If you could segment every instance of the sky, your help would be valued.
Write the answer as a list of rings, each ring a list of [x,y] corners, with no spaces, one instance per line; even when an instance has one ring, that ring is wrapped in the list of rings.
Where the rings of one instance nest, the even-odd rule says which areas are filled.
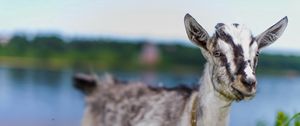
[[[289,17],[289,23],[285,32],[279,40],[275,44],[271,45],[270,49],[287,50],[300,50],[300,41],[298,38],[298,28],[300,28],[300,0],[253,0],[249,1],[241,0],[184,0],[186,1],[178,0],[110,0],[4,0],[0,2],[0,34],[12,34],[16,32],[36,33],[45,32],[50,32],[72,36],[111,36],[116,37],[139,38],[171,40],[179,40],[184,42],[188,41],[185,31],[183,22],[183,18],[186,13],[190,13],[211,35],[214,31],[214,27],[218,22],[244,24],[250,28],[253,34],[257,35],[264,31],[285,16]]]

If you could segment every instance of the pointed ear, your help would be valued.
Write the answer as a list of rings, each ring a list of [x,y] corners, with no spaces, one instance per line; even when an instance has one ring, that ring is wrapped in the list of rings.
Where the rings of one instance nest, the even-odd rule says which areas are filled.
[[[285,17],[278,22],[272,26],[262,33],[256,37],[256,39],[258,43],[258,48],[260,49],[267,46],[271,44],[279,38],[282,34],[286,28],[288,23],[288,19],[289,18]]]
[[[89,95],[96,89],[97,85],[97,78],[95,78],[95,76],[90,75],[86,74],[83,74],[79,73],[81,74],[76,74],[73,78],[74,83],[74,87],[76,88],[85,94],[85,95]]]
[[[205,29],[198,23],[197,22],[190,14],[186,14],[184,18],[184,21],[185,27],[188,37],[192,42],[206,50],[207,50],[207,42],[209,38],[209,36]]]

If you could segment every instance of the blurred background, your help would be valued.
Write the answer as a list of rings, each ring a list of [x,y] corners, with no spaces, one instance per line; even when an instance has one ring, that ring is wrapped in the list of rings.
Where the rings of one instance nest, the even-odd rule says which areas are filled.
[[[197,47],[190,43],[186,36],[183,22],[183,18],[186,13],[190,13],[211,35],[214,31],[214,25],[220,22],[246,24],[252,31],[254,35],[258,35],[285,16],[289,17],[289,24],[285,32],[279,40],[263,51],[260,57],[257,73],[259,82],[257,95],[253,100],[234,103],[232,107],[230,122],[232,126],[274,125],[277,111],[283,111],[291,115],[300,111],[299,93],[300,89],[300,44],[298,33],[300,26],[299,1],[295,0],[276,1],[272,0],[254,0],[250,1],[230,0],[226,1],[220,0],[188,0],[184,2],[177,0],[153,0],[149,1],[133,0],[120,1],[108,0],[29,0],[23,1],[9,0],[0,2],[0,126],[79,126],[84,108],[84,96],[72,86],[72,76],[77,72],[97,73],[100,75],[108,72],[123,80],[135,80],[142,81],[148,84],[158,86],[175,87],[179,84],[196,85],[201,74],[205,61]]]

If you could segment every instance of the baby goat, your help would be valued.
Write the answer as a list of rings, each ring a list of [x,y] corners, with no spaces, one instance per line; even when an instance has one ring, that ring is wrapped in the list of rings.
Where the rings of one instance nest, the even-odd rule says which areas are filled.
[[[239,101],[245,99],[250,99],[255,96],[257,84],[255,73],[258,60],[258,56],[261,49],[271,44],[281,36],[287,26],[288,21],[287,16],[274,25],[269,28],[258,36],[253,36],[250,31],[244,25],[219,23],[215,26],[216,32],[210,37],[203,27],[199,25],[193,17],[188,14],[185,15],[184,22],[188,37],[192,42],[199,46],[203,55],[207,61],[202,78],[201,79],[199,89],[195,90],[186,90],[180,89],[176,90],[156,89],[148,87],[144,84],[137,82],[134,84],[125,84],[109,76],[105,78],[99,79],[95,76],[79,74],[75,76],[75,85],[86,94],[86,108],[82,126],[224,126],[228,125],[230,106],[233,101]]]

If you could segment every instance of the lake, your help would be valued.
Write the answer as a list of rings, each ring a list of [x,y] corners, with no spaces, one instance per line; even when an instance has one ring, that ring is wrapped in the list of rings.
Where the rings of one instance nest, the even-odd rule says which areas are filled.
[[[82,116],[84,108],[84,103],[83,96],[80,92],[73,88],[71,78],[75,72],[71,69],[57,70],[52,70],[32,68],[16,68],[5,66],[0,66],[0,78],[1,82],[0,87],[0,125],[3,126],[79,126]],[[233,126],[254,126],[259,122],[263,122],[268,125],[273,125],[277,111],[284,111],[293,114],[300,111],[300,101],[299,97],[300,87],[300,76],[295,76],[291,77],[285,76],[258,76],[258,90],[257,95],[252,101],[245,101],[233,104],[231,112],[230,125]],[[149,83],[156,83],[160,85],[165,85],[171,87],[179,83],[188,84],[193,84],[197,82],[200,75],[200,73],[194,74],[178,74],[162,73],[156,74],[151,72],[147,73],[119,72],[112,72],[121,79],[126,80],[143,80]],[[104,73],[99,70],[99,74]]]

